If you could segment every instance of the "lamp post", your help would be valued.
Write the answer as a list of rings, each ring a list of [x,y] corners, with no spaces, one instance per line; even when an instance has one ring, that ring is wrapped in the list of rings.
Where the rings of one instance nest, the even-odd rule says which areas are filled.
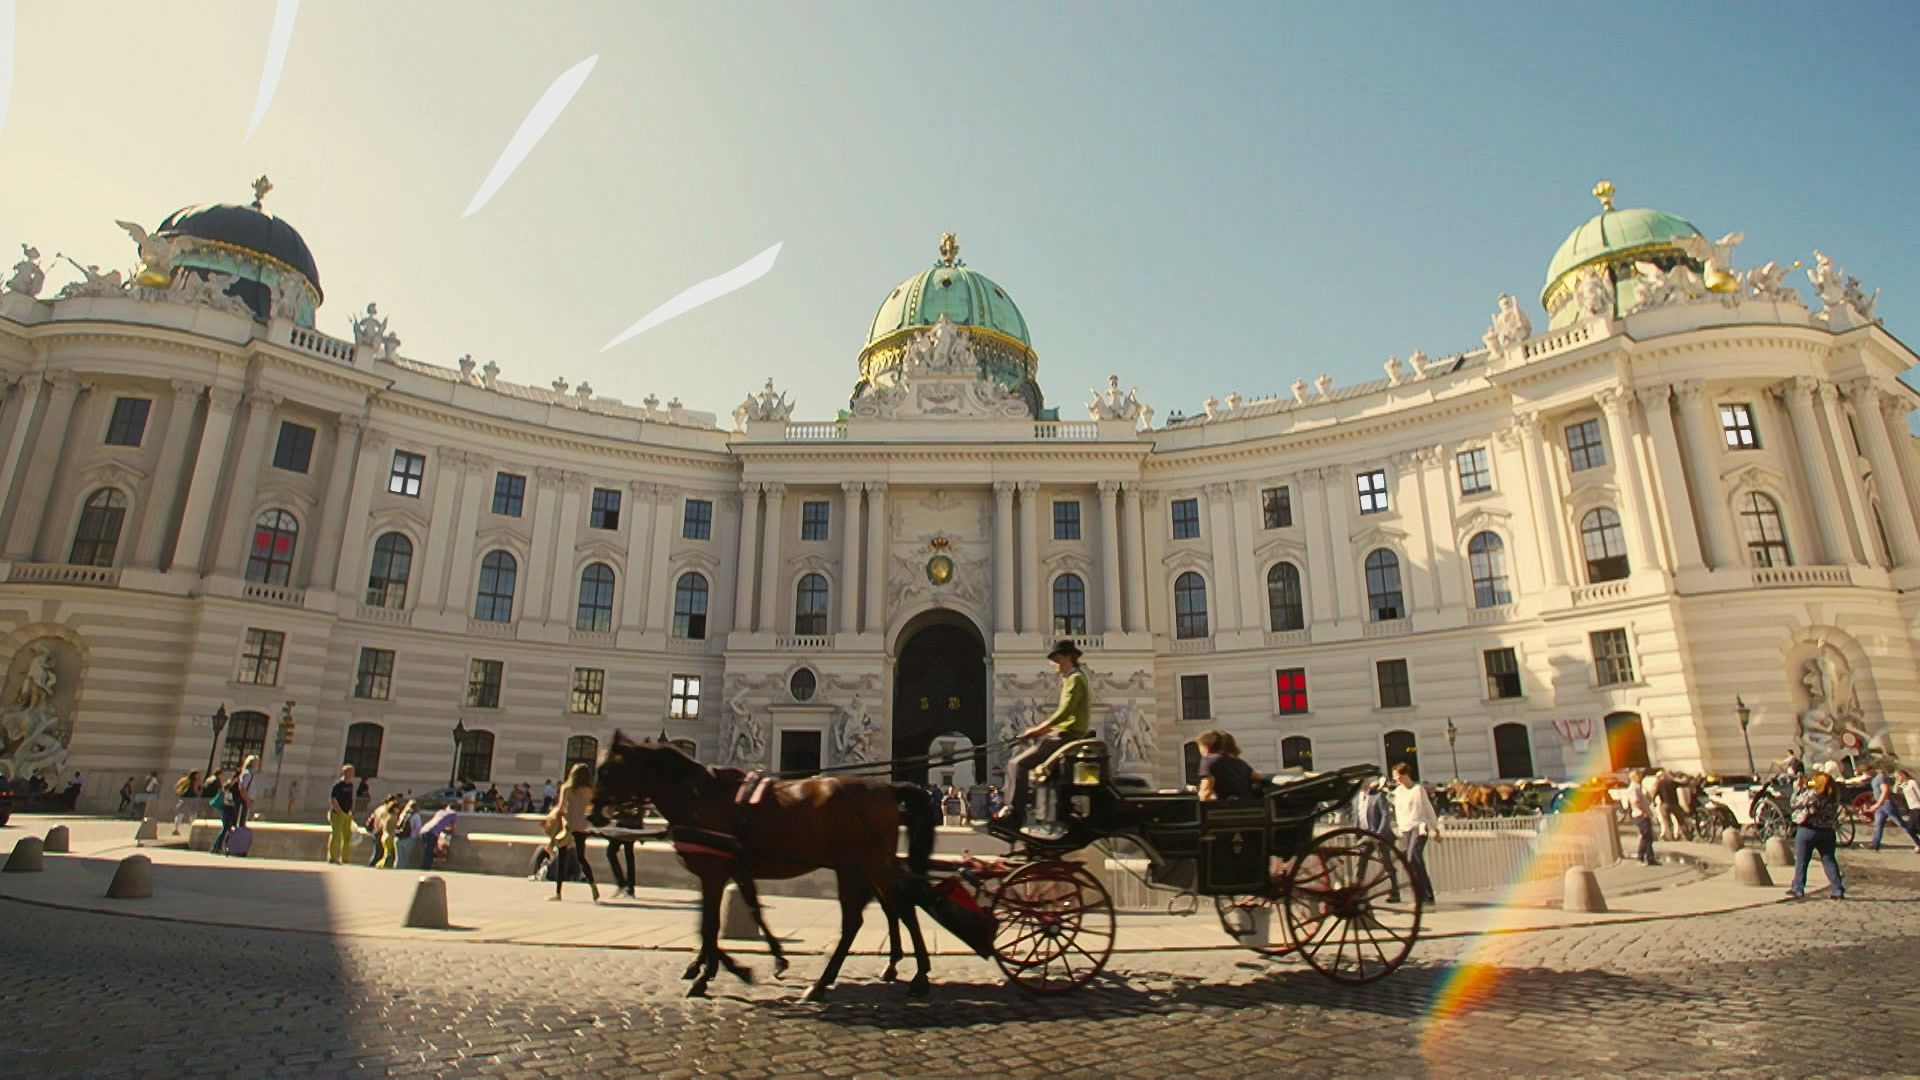
[[[213,773],[213,763],[220,744],[221,735],[228,723],[229,717],[223,703],[217,709],[210,719],[213,734],[206,771],[203,776],[211,777]]]
[[[454,751],[452,765],[450,769],[449,788],[457,786],[457,776],[466,730],[462,719],[457,719],[453,731]]]
[[[1748,731],[1751,720],[1751,708],[1745,704],[1742,696],[1736,696],[1736,713],[1743,739],[1749,764],[1749,776],[1758,778],[1754,760]]]
[[[1455,747],[1458,731],[1452,719],[1448,717],[1446,722],[1445,733],[1449,748],[1453,771],[1453,778],[1458,781],[1459,777],[1457,754]]]

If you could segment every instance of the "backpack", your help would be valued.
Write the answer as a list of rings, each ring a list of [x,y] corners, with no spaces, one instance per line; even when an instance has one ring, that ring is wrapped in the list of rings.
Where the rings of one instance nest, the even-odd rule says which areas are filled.
[[[222,786],[209,801],[209,809],[219,813],[223,811],[230,802],[226,787]]]
[[[403,821],[397,833],[397,838],[404,839],[411,838],[413,835],[415,815],[408,815]]]
[[[184,775],[176,781],[174,788],[176,795],[185,796],[190,793],[190,785],[188,776]]]

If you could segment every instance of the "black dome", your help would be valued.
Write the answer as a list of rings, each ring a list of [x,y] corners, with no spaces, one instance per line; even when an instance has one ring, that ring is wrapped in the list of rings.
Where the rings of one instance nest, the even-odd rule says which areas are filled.
[[[291,225],[256,207],[230,204],[206,204],[183,208],[168,216],[160,225],[157,233],[189,236],[229,245],[272,258],[300,272],[319,292],[321,288],[316,265],[305,241]]]

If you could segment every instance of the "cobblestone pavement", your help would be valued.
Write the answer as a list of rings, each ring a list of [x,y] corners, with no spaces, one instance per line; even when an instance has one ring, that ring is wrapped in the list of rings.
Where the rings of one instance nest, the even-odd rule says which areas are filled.
[[[1875,1076],[1919,1074],[1920,859],[1879,856],[1850,865],[1851,901],[1811,900],[1719,916],[1424,943],[1406,968],[1369,988],[1337,988],[1297,964],[1257,965],[1226,954],[1128,957],[1114,977],[1071,996],[1036,1000],[1001,984],[986,962],[944,960],[931,1002],[907,1002],[901,987],[878,984],[875,960],[853,960],[832,1002],[798,1005],[799,984],[716,981],[713,1001],[680,999],[682,955],[601,949],[383,941],[163,923],[0,902],[0,1006],[9,1075],[108,1077],[370,1075],[548,1076],[611,1075],[1180,1075],[1612,1075]],[[1435,997],[1461,1002],[1459,1013],[1442,1024],[1427,1021]]]

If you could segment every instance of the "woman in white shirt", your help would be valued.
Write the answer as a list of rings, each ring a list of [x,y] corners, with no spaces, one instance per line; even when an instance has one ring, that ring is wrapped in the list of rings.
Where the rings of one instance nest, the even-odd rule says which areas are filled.
[[[1423,786],[1415,781],[1409,768],[1404,762],[1393,766],[1392,776],[1396,784],[1392,797],[1396,827],[1400,840],[1401,850],[1411,868],[1414,886],[1424,903],[1435,903],[1434,891],[1424,861],[1424,849],[1430,837],[1437,836],[1439,832],[1438,818]]]

